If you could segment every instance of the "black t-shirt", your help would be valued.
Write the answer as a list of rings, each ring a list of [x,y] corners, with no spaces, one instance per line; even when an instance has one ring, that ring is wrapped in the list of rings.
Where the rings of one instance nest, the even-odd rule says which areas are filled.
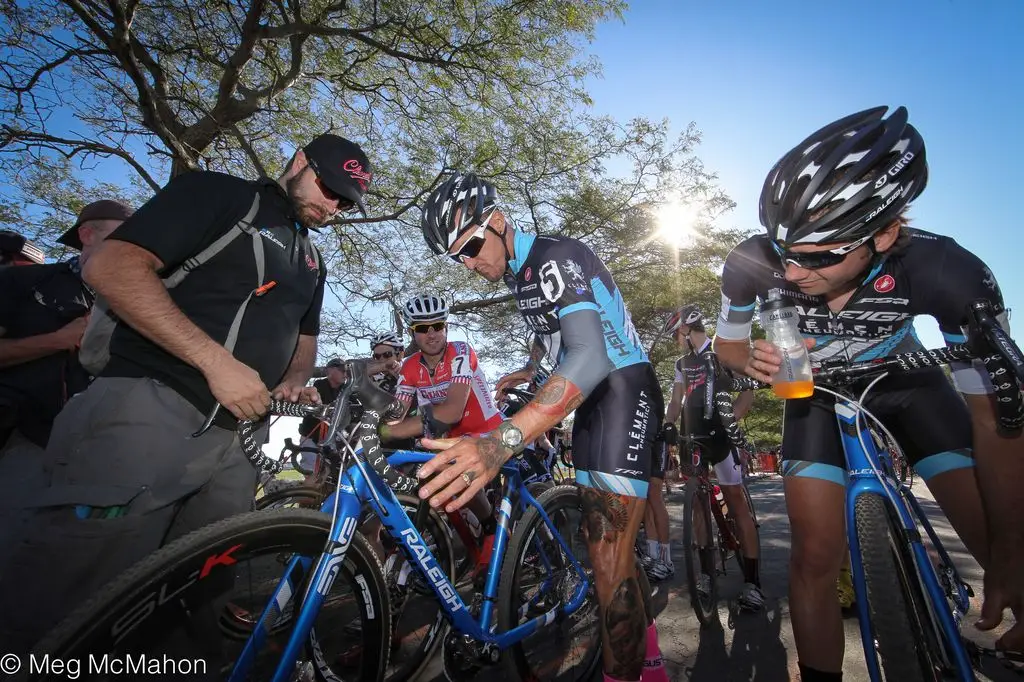
[[[157,256],[165,266],[159,274],[164,277],[232,228],[249,211],[258,190],[260,207],[252,224],[261,234],[265,257],[265,282],[277,283],[263,295],[251,298],[242,321],[233,356],[258,372],[265,385],[272,390],[282,378],[293,355],[299,335],[317,336],[326,271],[306,231],[293,218],[289,199],[277,183],[268,178],[253,182],[214,172],[192,172],[177,177],[108,237],[136,244]],[[241,302],[259,285],[252,239],[248,234],[239,236],[213,258],[190,273],[169,295],[175,303],[194,324],[219,343],[224,343]],[[216,403],[201,372],[168,353],[123,323],[111,338],[111,358],[103,376],[152,377],[172,387],[205,414]],[[234,422],[224,410],[217,424],[230,427]]]
[[[0,327],[4,330],[0,338],[12,340],[52,333],[88,313],[94,298],[92,292],[82,281],[76,261],[53,264],[7,267],[0,270]],[[41,446],[45,446],[54,418],[69,398],[86,387],[91,377],[78,363],[75,353],[62,351],[24,363],[0,369],[0,431],[16,425],[24,435]]]

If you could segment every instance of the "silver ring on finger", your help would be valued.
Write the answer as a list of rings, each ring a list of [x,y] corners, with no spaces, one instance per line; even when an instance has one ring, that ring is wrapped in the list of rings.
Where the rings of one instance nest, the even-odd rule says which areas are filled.
[[[465,471],[461,476],[468,488],[472,483],[476,474],[472,471]]]

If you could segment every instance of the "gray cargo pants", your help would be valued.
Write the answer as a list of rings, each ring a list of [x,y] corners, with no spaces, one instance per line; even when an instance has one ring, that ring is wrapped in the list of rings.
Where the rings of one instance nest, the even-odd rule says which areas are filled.
[[[29,518],[8,547],[0,549],[0,650],[23,654],[64,617],[118,574],[166,543],[202,526],[252,508],[256,473],[240,449],[235,432],[215,427],[198,439],[190,438],[203,422],[205,416],[172,389],[152,379],[101,378],[71,400],[57,418],[44,457],[45,472],[41,486],[28,487],[6,503],[16,515],[30,509]]]

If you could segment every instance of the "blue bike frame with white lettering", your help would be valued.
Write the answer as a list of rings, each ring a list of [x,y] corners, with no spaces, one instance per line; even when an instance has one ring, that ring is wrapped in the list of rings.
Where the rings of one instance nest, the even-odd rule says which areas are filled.
[[[314,622],[337,575],[357,526],[364,503],[369,503],[386,529],[433,591],[455,629],[481,642],[493,644],[503,650],[524,639],[559,616],[572,614],[583,605],[589,590],[588,578],[543,508],[523,482],[517,462],[511,460],[501,468],[506,481],[499,509],[497,531],[485,581],[484,596],[479,616],[475,619],[431,552],[394,493],[364,461],[357,460],[343,472],[338,492],[332,492],[322,504],[321,511],[335,515],[325,550],[318,558],[305,595],[295,610],[295,625],[272,678],[273,682],[284,682],[294,677],[296,664],[310,635]],[[535,507],[579,578],[576,589],[567,603],[558,605],[507,632],[495,633],[492,628],[499,578],[505,552],[511,537],[512,504],[516,498],[521,509]],[[312,557],[295,556],[291,560],[236,663],[230,679],[238,682],[248,680],[257,654],[266,644],[267,637],[300,587],[300,576],[306,576],[314,561]],[[387,458],[391,466],[426,463],[435,453],[398,450]]]
[[[846,500],[846,514],[852,573],[859,616],[859,625],[870,677],[874,682],[882,679],[869,612],[866,581],[861,565],[861,550],[854,521],[856,499],[863,494],[876,494],[885,499],[893,519],[898,524],[896,541],[908,547],[915,571],[907,579],[917,579],[930,611],[930,623],[934,623],[949,665],[964,682],[974,680],[971,664],[960,634],[959,623],[969,606],[967,589],[909,487],[900,484],[890,475],[880,476],[875,472],[893,472],[889,453],[879,450],[872,435],[858,425],[856,406],[838,398],[835,410],[845,452],[849,475]],[[943,587],[922,541],[917,523],[923,527],[939,555],[945,578]]]

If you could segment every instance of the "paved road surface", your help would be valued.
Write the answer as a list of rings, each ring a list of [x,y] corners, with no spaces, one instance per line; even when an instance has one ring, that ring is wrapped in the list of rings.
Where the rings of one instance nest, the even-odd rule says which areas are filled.
[[[670,679],[718,682],[781,682],[798,680],[796,651],[789,622],[787,570],[790,542],[781,478],[772,477],[751,482],[750,488],[761,523],[762,582],[769,601],[764,614],[742,614],[736,620],[734,629],[727,628],[728,614],[726,601],[722,601],[720,611],[722,628],[702,630],[690,608],[682,565],[682,488],[676,484],[667,500],[671,521],[671,542],[678,573],[673,579],[660,583],[654,601],[659,613],[657,618],[661,644]],[[917,481],[913,489],[964,578],[974,586],[977,594],[966,620],[972,623],[980,611],[982,571],[964,549],[924,485]],[[845,623],[847,641],[844,680],[856,682],[868,681],[856,618],[848,618]],[[741,584],[741,579],[732,562],[719,590],[720,600],[735,598]],[[978,679],[999,682],[1024,679],[1009,673],[995,662],[988,661]],[[421,679],[431,682],[445,682],[437,660]],[[969,627],[968,637],[990,646],[995,637]],[[494,682],[495,670],[480,675],[479,679]]]

